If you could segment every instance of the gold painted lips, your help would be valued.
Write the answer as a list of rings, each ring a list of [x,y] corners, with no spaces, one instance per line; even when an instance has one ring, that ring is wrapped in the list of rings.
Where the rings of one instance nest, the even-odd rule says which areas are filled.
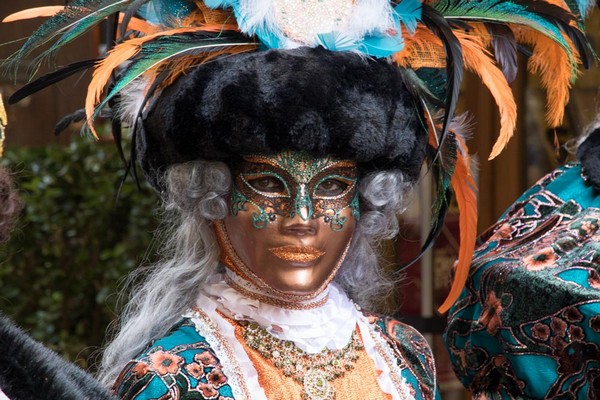
[[[277,257],[285,261],[292,262],[298,262],[307,263],[315,260],[319,258],[326,253],[309,246],[302,246],[290,245],[288,246],[284,246],[273,248],[269,248],[269,251],[273,253]]]

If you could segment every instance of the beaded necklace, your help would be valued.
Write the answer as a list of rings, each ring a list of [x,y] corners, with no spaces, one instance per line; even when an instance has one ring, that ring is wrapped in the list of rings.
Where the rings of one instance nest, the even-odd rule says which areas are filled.
[[[307,400],[335,400],[335,390],[330,382],[344,375],[346,371],[352,369],[358,357],[358,352],[364,348],[356,332],[353,332],[349,343],[341,349],[335,350],[325,349],[319,353],[309,354],[300,349],[291,341],[282,340],[273,336],[254,322],[247,323],[239,322],[243,328],[242,335],[248,346],[257,352],[266,359],[271,361],[275,367],[281,370],[284,376],[291,377],[303,386],[302,399]]]

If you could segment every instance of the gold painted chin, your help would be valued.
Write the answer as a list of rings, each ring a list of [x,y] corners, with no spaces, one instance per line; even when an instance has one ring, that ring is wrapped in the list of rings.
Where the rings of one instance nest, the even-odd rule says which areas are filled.
[[[292,262],[299,262],[306,263],[314,261],[323,256],[326,253],[309,246],[299,246],[291,245],[289,246],[284,246],[273,248],[268,249],[272,254],[281,259],[285,261]]]

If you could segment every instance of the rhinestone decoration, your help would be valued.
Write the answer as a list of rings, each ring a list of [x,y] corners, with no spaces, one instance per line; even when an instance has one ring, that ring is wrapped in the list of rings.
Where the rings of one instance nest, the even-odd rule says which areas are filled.
[[[335,390],[331,382],[337,378],[343,376],[345,372],[352,369],[358,357],[358,352],[364,348],[356,332],[353,332],[350,341],[344,348],[337,350],[325,349],[319,353],[309,354],[300,349],[291,341],[282,340],[274,337],[256,323],[242,323],[243,329],[243,337],[249,347],[259,352],[265,359],[270,360],[275,367],[281,370],[285,376],[291,377],[303,386],[303,400],[335,400]]]
[[[314,45],[318,34],[342,31],[348,26],[354,4],[354,0],[273,0],[275,18],[280,28],[288,38],[309,45]]]

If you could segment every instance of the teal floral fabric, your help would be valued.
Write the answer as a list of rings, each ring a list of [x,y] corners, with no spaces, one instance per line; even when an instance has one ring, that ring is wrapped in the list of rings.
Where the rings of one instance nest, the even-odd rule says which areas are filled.
[[[172,328],[166,336],[153,342],[140,356],[128,363],[115,383],[114,390],[118,398],[123,400],[178,399],[207,399],[226,400],[233,399],[232,390],[228,383],[228,378],[223,374],[220,360],[204,338],[197,331],[192,321],[188,318],[184,318]],[[434,387],[435,383],[433,358],[429,346],[420,334],[411,327],[389,318],[384,318],[368,315],[369,321],[376,331],[380,333],[390,347],[391,351],[397,358],[403,377],[410,386],[410,390],[416,400],[429,400],[440,396]]]
[[[469,278],[461,296],[450,312],[445,340],[455,372],[464,385],[471,390],[475,398],[510,399],[600,399],[600,195],[585,181],[580,164],[570,164],[554,171],[542,179],[511,206],[498,222],[482,235],[472,263]]]
[[[231,388],[228,384],[228,379],[223,373],[220,361],[203,337],[199,335],[192,321],[186,318],[177,323],[166,336],[156,341],[141,355],[127,365],[115,383],[116,393],[119,399],[134,399],[139,400],[162,399],[211,399],[226,400],[233,399]]]

